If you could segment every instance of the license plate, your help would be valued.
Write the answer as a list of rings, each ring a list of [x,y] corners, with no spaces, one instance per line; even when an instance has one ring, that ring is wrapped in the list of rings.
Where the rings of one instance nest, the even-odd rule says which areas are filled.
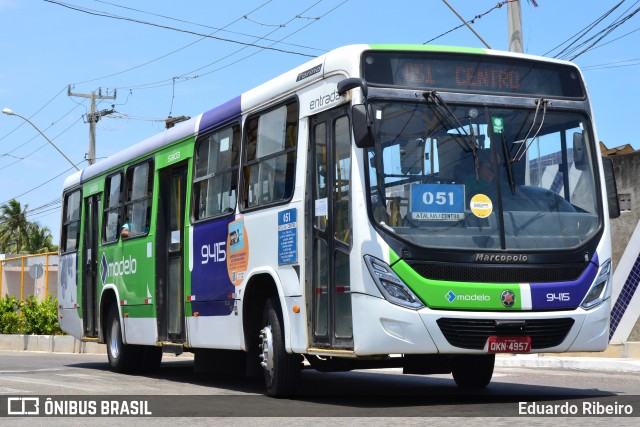
[[[529,353],[531,349],[531,338],[527,336],[510,337],[504,336],[490,336],[488,339],[488,351],[491,353]]]

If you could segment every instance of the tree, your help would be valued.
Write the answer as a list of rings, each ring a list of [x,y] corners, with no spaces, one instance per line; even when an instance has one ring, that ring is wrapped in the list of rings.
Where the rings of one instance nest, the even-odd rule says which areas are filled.
[[[27,253],[34,254],[57,251],[57,246],[53,244],[50,229],[47,227],[41,227],[37,222],[32,222],[28,224],[28,230],[25,250]]]
[[[27,204],[23,208],[18,200],[12,199],[0,207],[0,252],[7,253],[20,253],[23,249],[24,244],[27,240],[27,235],[29,227],[29,223],[26,218]]]
[[[57,251],[58,247],[52,242],[53,238],[48,227],[42,227],[36,222],[31,222],[27,220],[28,205],[22,206],[17,200],[13,199],[8,202],[0,206],[0,253],[29,253],[33,254]]]

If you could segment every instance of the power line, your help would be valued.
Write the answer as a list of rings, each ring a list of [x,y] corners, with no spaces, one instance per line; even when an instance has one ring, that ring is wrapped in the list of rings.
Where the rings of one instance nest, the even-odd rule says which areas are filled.
[[[574,44],[581,38],[594,28],[621,5],[627,0],[623,0],[606,12],[601,16],[591,23],[566,40],[556,46],[543,54],[543,56],[546,56],[566,43],[569,43],[565,48],[553,57],[557,58],[570,48]],[[570,43],[571,40],[575,40]]]
[[[54,100],[66,89],[66,85],[64,88],[55,95],[41,107],[35,112],[30,116],[28,118],[30,119],[34,117]],[[17,126],[7,134],[0,138],[0,142],[6,138],[10,135],[15,131],[25,124],[24,120]]]
[[[0,157],[9,156],[13,153],[38,137],[37,133],[32,138],[25,142],[17,146],[11,150],[1,155]],[[77,107],[77,105],[59,118],[53,122],[47,127],[44,130],[45,132],[54,126],[59,122],[71,114]],[[71,127],[69,127],[56,136],[52,138],[54,140]],[[78,104],[77,102],[78,106],[82,106],[82,104],[87,101],[85,100]],[[45,106],[49,104],[52,101],[49,101]],[[37,112],[30,117],[30,118],[34,116]],[[38,111],[42,110],[43,106]],[[73,123],[74,125],[77,121]],[[10,157],[15,157],[14,155]]]
[[[258,36],[240,32],[228,30],[228,27],[243,19],[246,19],[257,24],[264,25],[256,21],[248,19],[248,16],[254,13],[273,1],[274,0],[269,0],[263,3],[249,12],[244,14],[239,18],[221,28],[195,22],[164,15],[142,10],[105,1],[99,0],[95,0],[93,1],[125,9],[166,19],[215,30],[214,33],[221,32],[247,37],[257,38]],[[280,44],[297,47],[305,49],[326,52],[326,50],[298,44],[282,42]],[[319,19],[316,17],[312,17],[298,16],[295,18],[304,19]],[[263,39],[267,41],[275,41],[265,38]]]
[[[636,58],[634,59],[625,60],[621,61],[611,62],[586,66],[582,66],[580,70],[586,71],[604,69],[612,68],[616,68],[640,65],[640,58]]]
[[[199,36],[241,45],[256,47],[262,49],[275,51],[283,53],[291,54],[308,57],[316,57],[313,55],[305,54],[305,53],[271,47],[262,46],[251,43],[216,36],[209,34],[205,34],[193,31],[150,22],[128,17],[121,16],[93,10],[55,0],[45,0],[43,1],[91,15],[132,22],[155,27]]]
[[[569,58],[570,62],[576,59],[576,58],[592,49],[602,40],[612,32],[633,17],[636,13],[640,12],[640,8],[638,8],[620,20],[609,26],[587,41],[590,41],[597,36],[603,34],[595,40],[595,41],[575,55]]]
[[[46,142],[39,147],[28,154],[9,164],[4,166],[0,167],[0,171],[1,170],[5,169],[29,157],[48,145]],[[79,117],[78,119],[62,131],[59,134],[52,138],[52,140],[54,140],[67,131],[76,124],[83,118]],[[76,165],[78,164],[80,163],[76,163]]]
[[[100,77],[75,83],[77,85],[101,80],[128,72],[145,66],[165,58],[198,43],[208,38],[204,36],[179,48],[165,54],[143,63],[127,69]],[[215,30],[211,35],[221,31],[249,37],[256,37],[247,34],[230,31],[225,29],[243,19],[242,16],[229,23],[221,28],[218,28],[186,21],[136,9],[98,0],[94,0],[117,7],[133,10],[142,13],[146,13],[155,16],[160,16],[164,18],[178,21],[213,29]],[[272,1],[273,0],[268,0],[244,15],[243,16],[251,14],[257,11]],[[292,44],[287,45],[313,50],[321,50],[311,47]]]
[[[473,18],[465,23],[459,25],[431,39],[422,44],[427,44],[444,36],[445,35],[450,33],[463,27],[467,24],[474,24],[476,20],[480,19],[491,12],[502,7],[504,5],[513,1],[518,1],[516,0],[506,0],[500,2],[490,9],[483,13],[477,15]]]
[[[49,183],[63,175],[74,169],[73,167],[70,167],[57,175],[34,187],[16,196],[10,198],[1,203],[0,204],[5,204],[9,201],[13,199],[17,199],[22,196],[27,194]],[[82,163],[82,161],[77,163],[77,164]]]
[[[247,48],[249,46],[245,46],[209,64],[179,75],[175,83],[181,83],[208,75],[238,63],[255,55],[262,51],[256,51],[237,60],[208,72],[192,76],[188,76],[188,75],[209,67],[231,57]],[[134,86],[128,86],[118,87],[122,90],[141,89],[152,89],[160,87],[164,87],[173,84],[173,78],[171,78]],[[317,22],[319,20],[313,20],[299,29],[280,39],[273,42],[275,44],[292,36],[300,31]],[[328,15],[349,1],[350,0],[345,0],[340,3],[319,17],[321,19]],[[321,2],[323,0],[320,0],[301,13],[304,13]],[[266,35],[269,35],[278,30],[280,28],[277,28]],[[292,18],[287,23],[292,21],[296,18]]]

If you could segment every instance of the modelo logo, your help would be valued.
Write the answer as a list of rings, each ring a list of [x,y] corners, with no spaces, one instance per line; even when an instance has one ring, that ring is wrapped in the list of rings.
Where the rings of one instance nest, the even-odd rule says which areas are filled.
[[[203,245],[201,248],[202,261],[200,262],[203,264],[207,264],[211,260],[214,262],[222,262],[226,261],[226,252],[225,250],[226,242],[218,242],[211,245]]]
[[[174,162],[180,159],[181,155],[180,156],[180,152],[175,152],[169,155],[168,156],[168,162]]]
[[[468,295],[466,294],[456,294],[452,291],[449,291],[445,296],[445,297],[449,303],[453,303],[455,301],[478,301],[482,302],[491,300],[491,297],[489,295],[481,294],[472,294]]]
[[[123,255],[121,260],[113,262],[108,262],[106,258],[105,254],[103,254],[102,259],[102,265],[103,271],[101,276],[103,285],[108,277],[114,277],[130,275],[135,274],[137,270],[137,260],[131,256],[126,260]]]
[[[547,302],[552,302],[557,301],[562,302],[566,302],[570,301],[570,293],[547,293],[546,296]]]

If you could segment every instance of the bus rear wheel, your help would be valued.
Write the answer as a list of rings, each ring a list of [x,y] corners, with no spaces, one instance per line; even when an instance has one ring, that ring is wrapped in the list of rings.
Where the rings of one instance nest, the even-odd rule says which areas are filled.
[[[259,337],[260,361],[264,374],[265,383],[268,395],[276,397],[290,395],[296,391],[301,369],[301,356],[287,353],[285,347],[284,332],[279,304],[274,298],[269,298],[265,305],[263,315],[263,328],[261,329]]]
[[[491,381],[494,369],[495,361],[495,354],[489,355],[464,355],[456,357],[452,366],[452,374],[455,382],[460,388],[469,389],[478,389],[486,387]]]

